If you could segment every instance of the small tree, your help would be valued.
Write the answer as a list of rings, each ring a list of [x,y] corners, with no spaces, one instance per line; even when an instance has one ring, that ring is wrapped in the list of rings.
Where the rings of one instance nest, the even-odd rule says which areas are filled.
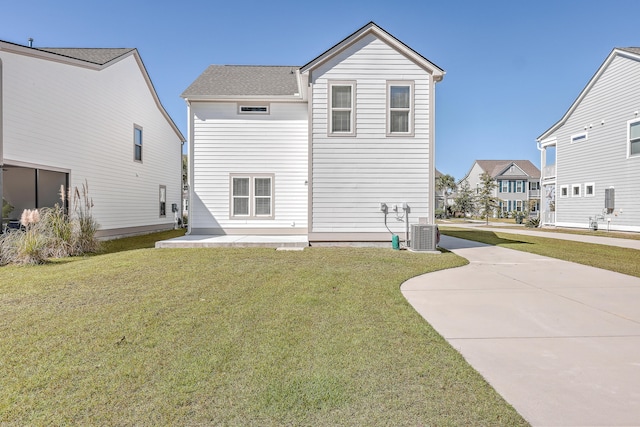
[[[466,218],[467,213],[473,212],[475,208],[475,202],[474,198],[473,193],[469,185],[468,181],[464,180],[458,191],[457,195],[454,200],[454,206],[457,211],[461,211]]]
[[[490,215],[492,215],[499,206],[499,199],[494,196],[493,192],[497,185],[494,179],[489,174],[485,172],[480,177],[481,180],[479,190],[477,197],[478,206],[482,217],[486,219],[486,223],[488,224]]]
[[[447,218],[448,216],[448,197],[451,193],[456,187],[455,180],[452,175],[446,174],[448,175],[442,175],[436,178],[436,189],[442,192],[444,206],[443,207],[444,213],[444,217]]]

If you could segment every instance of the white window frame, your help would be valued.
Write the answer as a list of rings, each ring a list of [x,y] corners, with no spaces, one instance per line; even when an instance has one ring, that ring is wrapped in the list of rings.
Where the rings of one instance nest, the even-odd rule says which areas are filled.
[[[571,187],[571,197],[578,198],[582,196],[582,188],[581,184],[572,184]],[[578,190],[576,194],[576,189]]]
[[[143,163],[143,127],[138,125],[134,124],[133,137],[133,145],[134,143],[133,152],[133,160],[136,162]],[[137,150],[139,146],[139,159],[138,157]],[[139,134],[139,139],[138,137]]]
[[[640,119],[633,119],[628,121],[627,122],[627,158],[631,158],[640,157],[640,138],[631,139],[631,126],[635,124],[640,123]],[[632,153],[632,148],[637,144],[639,147],[637,153]]]
[[[588,132],[580,132],[582,133],[575,134],[571,136],[570,142],[573,143],[580,143],[588,140]]]
[[[589,183],[585,183],[584,188],[584,197],[595,197],[595,183],[591,182]],[[588,188],[591,187],[591,192],[589,195]]]
[[[515,210],[518,212],[522,212],[523,210],[523,201],[521,200],[517,200],[515,201],[516,205]]]
[[[334,80],[336,81],[329,80],[327,88],[327,115],[328,113],[327,122],[328,126],[327,128],[328,136],[347,137],[352,137],[356,136],[356,81],[350,80]],[[343,108],[333,107],[333,88],[338,86],[347,86],[351,87],[351,104],[349,108],[341,107]],[[348,132],[344,131],[333,131],[333,111],[350,111],[350,129]]]
[[[237,109],[238,114],[257,115],[270,115],[270,105],[267,103],[252,103],[250,104],[238,104],[238,111]]]
[[[523,187],[524,189],[523,181],[521,180],[517,180],[516,183],[516,188],[515,192],[518,193],[523,193],[524,191]]]
[[[568,198],[570,195],[569,190],[569,186],[567,185],[563,185],[561,186],[560,187],[560,197],[563,198]]]
[[[500,192],[503,193],[508,193],[509,191],[509,181],[507,180],[501,180],[501,185]]]
[[[415,82],[411,80],[394,80],[392,81],[387,81],[386,94],[386,135],[390,137],[400,136],[401,137],[411,137],[415,135]],[[410,92],[409,97],[409,108],[391,108],[391,87],[409,87]],[[393,111],[407,112],[408,118],[408,131],[406,132],[391,131],[392,122],[391,117]]]
[[[248,220],[246,219],[257,220],[269,220],[275,218],[275,174],[267,174],[259,173],[251,174],[231,173],[229,179],[229,218],[233,219]],[[249,193],[245,196],[234,196],[234,179],[249,179]],[[270,179],[270,196],[258,195],[255,194],[256,179]],[[234,210],[234,199],[240,197],[248,199],[248,214],[236,214]],[[257,199],[270,198],[270,215],[260,215],[256,213]]]

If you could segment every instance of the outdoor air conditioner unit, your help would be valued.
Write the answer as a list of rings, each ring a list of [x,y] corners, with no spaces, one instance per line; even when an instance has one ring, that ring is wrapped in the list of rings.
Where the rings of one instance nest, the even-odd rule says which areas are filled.
[[[411,235],[410,246],[413,251],[435,251],[437,244],[437,225],[427,224],[413,224],[411,227]]]

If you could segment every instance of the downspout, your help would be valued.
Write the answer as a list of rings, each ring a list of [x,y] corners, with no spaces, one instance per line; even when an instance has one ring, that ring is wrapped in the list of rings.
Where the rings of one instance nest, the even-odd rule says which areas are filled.
[[[187,106],[187,145],[188,149],[187,158],[188,188],[188,225],[186,235],[190,235],[192,230],[193,193],[194,183],[194,169],[193,162],[194,149],[193,126],[193,116],[191,108],[191,104],[189,100],[185,99]]]
[[[546,148],[542,148],[540,142],[536,140],[537,148],[540,152],[540,159],[541,171],[539,185],[540,200],[539,203],[539,215],[538,228],[542,228],[544,220],[543,220],[546,213],[546,207],[543,201],[543,187],[542,183],[544,178],[544,171],[546,163]]]
[[[435,82],[433,74],[429,74],[429,99],[430,103],[429,110],[429,189],[428,187],[430,202],[428,224],[436,224],[435,219],[435,204],[436,200],[435,189],[435,125],[436,121],[435,112]],[[407,239],[409,242],[408,229],[407,229]]]

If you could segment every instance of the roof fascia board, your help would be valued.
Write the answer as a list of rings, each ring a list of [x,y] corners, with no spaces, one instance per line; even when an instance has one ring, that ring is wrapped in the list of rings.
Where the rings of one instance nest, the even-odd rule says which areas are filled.
[[[458,185],[462,184],[461,183],[469,178],[472,171],[476,165],[477,163],[480,168],[480,169],[484,171],[484,170],[476,160],[463,178],[458,181]]]
[[[526,176],[530,176],[528,173],[515,162],[512,162],[508,164],[507,165],[505,168],[499,170],[501,171],[495,175],[494,178],[495,178],[502,175],[512,166],[516,166],[521,173]]]
[[[4,51],[20,55],[71,65],[94,70],[98,70],[102,69],[110,63],[105,64],[104,66],[90,62],[84,61],[66,56],[34,48],[19,45],[3,41],[0,41],[0,51]]]
[[[370,22],[331,48],[300,68],[301,73],[305,73],[316,68],[330,60],[349,47],[367,35],[372,34],[418,65],[434,77],[434,81],[440,81],[445,74],[444,70],[437,66],[390,34],[372,22]]]
[[[577,98],[572,104],[562,118],[537,138],[536,141],[540,142],[550,137],[550,135],[563,125],[573,113],[592,88],[609,66],[616,56],[622,56],[633,60],[640,61],[640,56],[617,48],[614,48],[581,92]]]
[[[147,85],[158,108],[173,129],[181,142],[187,141],[184,137],[161,103],[145,67],[138,52],[135,48],[102,65],[69,57],[64,55],[49,52],[35,48],[23,46],[5,41],[0,41],[0,51],[6,51],[12,53],[40,59],[47,60],[73,66],[99,71],[104,69],[133,55]]]
[[[133,49],[130,53],[117,58],[106,64],[111,64],[122,59],[126,56],[133,55],[140,70],[151,94],[157,107],[177,135],[181,143],[185,142],[186,140],[177,126],[162,104],[158,96],[154,86],[146,69],[137,49]]]
[[[193,96],[182,96],[182,98],[190,102],[233,102],[240,101],[245,102],[249,101],[262,102],[307,102],[302,96],[290,96],[286,95],[278,96],[266,96],[262,97],[253,95],[240,96],[236,95],[223,96],[217,95],[215,96],[199,95]]]

